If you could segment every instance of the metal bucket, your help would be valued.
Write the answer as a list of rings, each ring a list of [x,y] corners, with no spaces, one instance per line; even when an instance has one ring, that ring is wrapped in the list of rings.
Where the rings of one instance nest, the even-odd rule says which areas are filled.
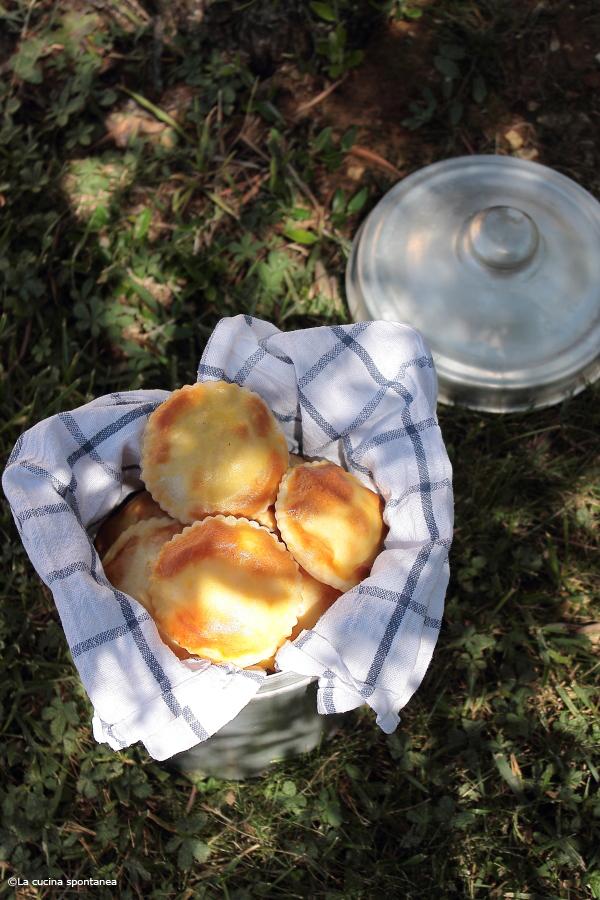
[[[267,677],[255,696],[235,718],[209,739],[173,757],[170,761],[185,772],[212,776],[220,779],[239,780],[259,775],[276,763],[317,747],[321,740],[331,737],[337,732],[346,718],[346,714],[320,715],[317,711],[317,677],[288,673],[276,673]]]

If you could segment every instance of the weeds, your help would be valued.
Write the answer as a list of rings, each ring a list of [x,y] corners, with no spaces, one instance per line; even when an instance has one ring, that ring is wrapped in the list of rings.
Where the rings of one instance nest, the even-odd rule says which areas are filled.
[[[236,784],[182,774],[170,765],[158,765],[139,746],[115,753],[95,743],[90,730],[92,709],[83,693],[49,594],[31,569],[5,504],[2,506],[2,618],[0,620],[1,898],[15,896],[6,879],[12,874],[31,884],[19,889],[19,897],[62,896],[64,888],[45,894],[30,883],[36,878],[117,878],[116,890],[95,888],[98,897],[372,900],[373,897],[600,898],[598,647],[593,626],[600,620],[598,517],[600,514],[598,388],[552,408],[522,415],[491,416],[460,409],[439,409],[441,426],[455,467],[456,530],[445,619],[434,659],[399,728],[387,737],[365,707],[349,716],[341,735],[304,757],[280,764],[258,779]],[[151,14],[137,4],[6,3],[0,8],[0,45],[9,60],[0,77],[0,424],[4,460],[21,432],[45,417],[109,391],[191,382],[207,337],[220,317],[246,311],[286,329],[347,321],[341,285],[349,246],[360,220],[390,183],[367,172],[359,182],[337,180],[353,150],[359,129],[354,124],[339,129],[287,111],[276,77],[260,80],[234,52],[210,48],[191,32],[166,39],[160,62],[164,91],[157,91]],[[505,89],[476,17],[494,23],[491,4],[389,4],[377,14],[428,25],[435,69],[426,106],[411,110],[424,132],[452,128]],[[352,3],[307,3],[315,59],[293,60],[302,73],[319,64],[333,80],[358,67],[362,21]],[[452,127],[434,117],[464,104]]]

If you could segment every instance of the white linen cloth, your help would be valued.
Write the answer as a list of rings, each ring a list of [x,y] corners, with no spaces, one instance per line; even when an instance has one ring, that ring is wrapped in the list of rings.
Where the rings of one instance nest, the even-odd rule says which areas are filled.
[[[438,635],[449,574],[448,557],[453,521],[451,470],[435,414],[437,382],[430,352],[424,337],[407,325],[380,321],[283,333],[265,321],[242,315],[219,321],[206,347],[198,371],[198,381],[223,380],[247,386],[265,398],[285,432],[290,451],[339,463],[384,498],[389,534],[368,578],[338,599],[313,630],[282,646],[276,657],[280,670],[319,676],[318,712],[342,712],[367,703],[376,711],[378,725],[390,734],[399,722],[398,714],[422,681]],[[140,488],[139,442],[147,417],[168,395],[167,391],[139,391],[115,393],[38,423],[18,440],[3,475],[3,486],[27,552],[41,579],[51,588],[76,667],[94,708],[94,737],[118,750],[140,740],[154,759],[165,760],[214,734],[244,707],[262,684],[265,673],[195,660],[179,661],[160,639],[153,621],[136,601],[113,588],[106,579],[92,541],[102,520],[131,492]]]

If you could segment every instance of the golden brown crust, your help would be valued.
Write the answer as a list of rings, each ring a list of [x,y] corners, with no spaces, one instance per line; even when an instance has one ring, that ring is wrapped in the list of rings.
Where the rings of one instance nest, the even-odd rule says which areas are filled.
[[[331,586],[318,581],[299,565],[301,580],[301,592],[302,600],[298,615],[298,620],[291,633],[288,640],[292,641],[300,635],[302,631],[312,629],[325,612],[329,609],[343,592]],[[268,659],[262,660],[258,665],[267,670],[275,670],[275,654]]]
[[[183,524],[167,517],[143,520],[131,526],[121,534],[109,550],[103,560],[103,567],[106,577],[113,586],[137,600],[152,615],[152,610],[148,593],[148,586],[151,568],[161,547],[184,529]]]
[[[250,666],[269,656],[293,630],[301,601],[299,572],[296,562],[276,536],[263,527],[246,519],[218,515],[195,523],[164,545],[157,558],[150,580],[150,595],[156,623],[169,637],[191,652],[214,662],[230,662],[240,666]]]
[[[276,533],[279,538],[279,534],[275,514],[275,509],[274,504],[265,511],[254,516],[254,521],[266,528],[270,531]]]
[[[304,630],[311,629],[336,600],[342,595],[341,591],[327,584],[321,583],[300,566],[302,603],[298,616],[298,621],[292,632],[290,640],[294,639]]]
[[[283,540],[299,563],[316,579],[345,592],[367,577],[374,561],[382,547],[386,529],[382,517],[383,503],[379,496],[365,487],[353,476],[337,465],[327,462],[317,462],[300,465],[288,471],[282,481],[275,506],[277,523]]]
[[[152,617],[153,615],[148,589],[149,578],[152,565],[160,548],[176,534],[182,531],[184,525],[163,515],[163,517],[142,520],[129,527],[110,548],[103,561],[103,566],[106,577],[113,586],[137,600]],[[159,635],[180,660],[189,658],[191,654],[171,640],[158,628]]]
[[[152,497],[148,490],[139,492],[115,513],[109,516],[101,526],[95,540],[95,545],[101,560],[120,535],[137,522],[156,517],[163,517],[167,514]]]
[[[149,418],[141,441],[141,459],[142,477],[155,500],[175,518],[189,524],[206,517],[219,514],[255,517],[274,503],[280,479],[287,468],[289,456],[285,437],[273,414],[261,397],[244,387],[224,382],[207,382],[185,386],[171,395]]]

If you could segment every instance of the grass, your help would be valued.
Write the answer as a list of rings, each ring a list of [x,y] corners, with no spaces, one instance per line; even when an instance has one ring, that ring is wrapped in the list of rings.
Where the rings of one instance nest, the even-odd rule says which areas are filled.
[[[439,418],[455,471],[456,525],[445,619],[432,664],[394,735],[384,736],[366,707],[351,714],[341,734],[309,755],[281,764],[257,779],[239,783],[191,777],[151,760],[140,746],[115,753],[92,740],[90,707],[76,673],[50,595],[33,572],[3,501],[0,693],[0,898],[15,896],[9,875],[30,881],[16,889],[19,898],[88,896],[89,887],[68,889],[65,879],[116,878],[117,888],[94,887],[92,896],[232,900],[269,897],[362,900],[378,898],[600,898],[599,649],[581,629],[600,620],[598,560],[600,389],[593,387],[551,409],[501,416],[441,406]],[[220,53],[190,34],[174,33],[163,46],[161,76],[167,90],[179,86],[180,106],[153,93],[149,61],[157,49],[151,24],[133,4],[119,17],[97,7],[10,0],[0,10],[0,30],[9,62],[0,79],[3,118],[0,138],[1,434],[4,461],[20,433],[41,419],[115,389],[173,387],[193,380],[201,350],[219,317],[247,311],[287,329],[348,321],[341,286],[350,241],[361,219],[391,184],[382,168],[369,169],[358,186],[336,181],[356,138],[356,129],[337,130],[313,118],[284,116],[278,107],[287,61],[270,78],[257,78],[230,49]],[[422,20],[439,43],[464,34],[491,4],[436,3]],[[439,140],[439,157],[460,151],[460,136],[446,110],[415,132],[415,140]],[[316,52],[292,63],[309,80],[337,62]],[[497,108],[507,89],[490,65],[484,73]],[[321,43],[337,24],[315,16],[305,13]],[[65,887],[32,885],[33,879],[63,879]],[[583,185],[593,190],[591,165],[581,169]],[[540,38],[537,17],[524,39]],[[353,9],[340,4],[351,34]],[[387,11],[402,17],[403,4]]]

